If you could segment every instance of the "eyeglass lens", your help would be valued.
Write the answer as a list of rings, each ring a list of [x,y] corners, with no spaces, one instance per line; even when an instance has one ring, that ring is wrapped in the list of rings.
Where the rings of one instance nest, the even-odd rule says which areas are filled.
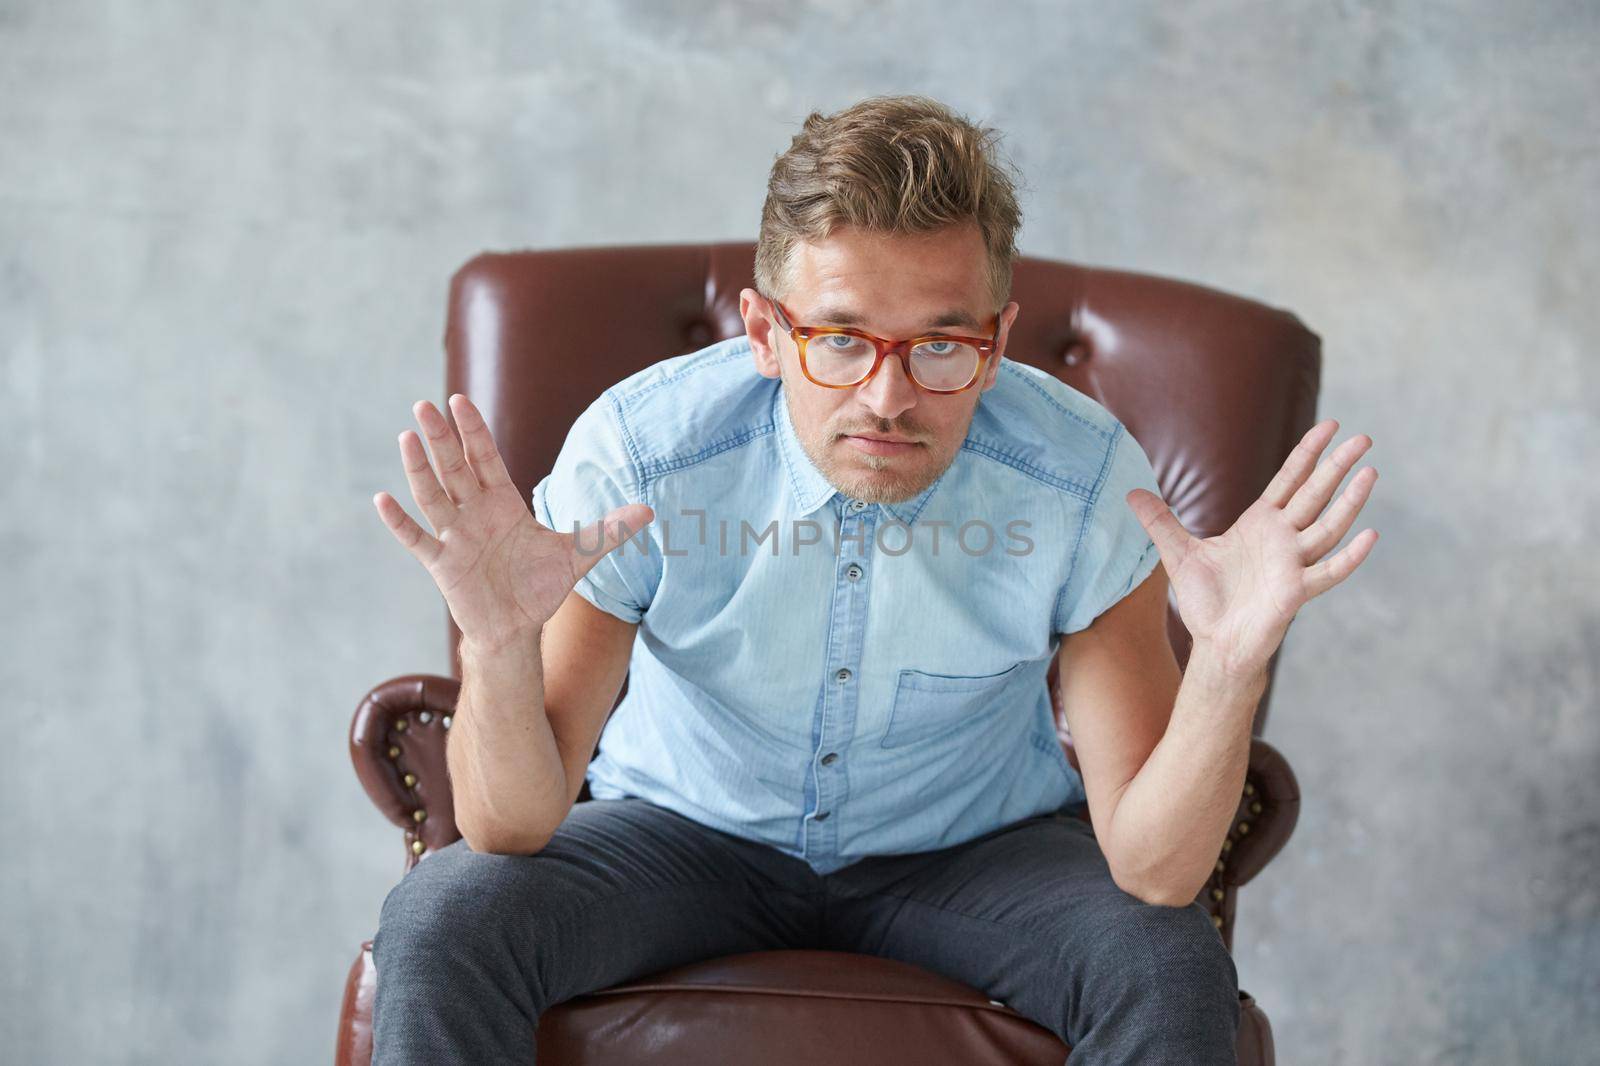
[[[831,385],[847,385],[859,382],[871,371],[876,355],[873,345],[866,340],[846,334],[820,334],[809,339],[806,350],[808,372],[819,381]],[[933,389],[953,389],[965,385],[976,372],[980,357],[979,349],[969,344],[951,340],[929,340],[913,348],[910,354],[912,377],[923,387]]]

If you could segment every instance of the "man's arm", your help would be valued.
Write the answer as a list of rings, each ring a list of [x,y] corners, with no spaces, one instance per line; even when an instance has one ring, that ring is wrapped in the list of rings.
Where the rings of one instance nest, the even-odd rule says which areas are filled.
[[[626,675],[636,626],[597,609],[573,591],[545,624],[539,637],[490,653],[462,644],[463,684],[446,754],[459,826],[473,851],[527,855],[541,850],[575,804],[597,739]]]
[[[594,606],[575,591],[544,627],[545,690],[547,714],[562,754],[566,786],[563,820],[575,804],[599,738],[628,671],[637,626]]]
[[[1063,636],[1058,652],[1060,693],[1083,780],[1095,831],[1118,887],[1148,903],[1183,907],[1193,902],[1211,873],[1238,804],[1248,763],[1251,714],[1265,684],[1265,673],[1248,685],[1224,677],[1215,669],[1207,647],[1195,645],[1186,671],[1180,671],[1166,633],[1168,578],[1160,564],[1145,581],[1083,630]]]
[[[1267,667],[1295,614],[1305,603],[1345,580],[1368,555],[1379,536],[1371,527],[1330,555],[1361,509],[1377,478],[1376,468],[1366,467],[1329,506],[1344,475],[1373,442],[1364,433],[1348,440],[1318,462],[1339,423],[1329,418],[1308,430],[1258,499],[1221,535],[1203,539],[1191,536],[1157,492],[1138,486],[1122,495],[1159,552],[1160,564],[1147,581],[1061,643],[1062,693],[1099,840],[1119,885],[1148,902],[1184,906],[1193,901],[1212,869],[1244,784],[1255,708],[1265,687]],[[1175,696],[1172,683],[1176,668],[1165,635],[1166,582],[1170,578],[1182,621],[1195,642]]]

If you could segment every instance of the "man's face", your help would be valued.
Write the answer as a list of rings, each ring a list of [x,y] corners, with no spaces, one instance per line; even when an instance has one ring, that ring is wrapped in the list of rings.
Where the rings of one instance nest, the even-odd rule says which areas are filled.
[[[806,454],[834,487],[849,496],[869,502],[894,503],[910,499],[929,487],[952,463],[966,437],[980,393],[992,387],[1018,304],[1012,301],[1001,311],[997,349],[987,357],[978,383],[958,394],[927,393],[909,379],[898,356],[886,357],[876,374],[863,384],[841,389],[820,387],[803,376],[794,339],[777,324],[766,301],[752,289],[742,290],[740,307],[759,373],[782,380],[787,409]],[[801,242],[796,249],[790,290],[777,295],[796,326],[849,326],[891,340],[904,340],[930,333],[991,337],[996,321],[986,278],[986,253],[978,225],[971,223],[915,235],[883,235],[844,226],[819,243]],[[967,316],[964,325],[947,324],[951,313]]]

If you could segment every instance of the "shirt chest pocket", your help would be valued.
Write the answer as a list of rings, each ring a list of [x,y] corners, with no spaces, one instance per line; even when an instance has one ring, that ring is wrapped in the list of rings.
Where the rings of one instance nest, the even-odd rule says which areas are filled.
[[[975,726],[994,713],[994,704],[1001,692],[1017,675],[1024,663],[1020,662],[1005,670],[994,674],[970,676],[944,675],[906,669],[899,673],[888,725],[880,747],[894,748],[939,738],[968,726]]]

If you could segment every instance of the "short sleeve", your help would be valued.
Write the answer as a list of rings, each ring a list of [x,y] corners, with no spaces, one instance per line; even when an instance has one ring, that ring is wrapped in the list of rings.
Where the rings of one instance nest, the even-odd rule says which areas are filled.
[[[574,422],[550,472],[532,488],[530,502],[537,521],[558,532],[571,534],[624,504],[643,502],[638,469],[627,446],[618,412],[610,395],[602,394]],[[625,621],[638,624],[653,599],[660,575],[660,556],[651,524],[638,531],[634,537],[600,558],[589,572],[579,579],[574,590],[593,605]],[[586,537],[580,544],[595,549]]]
[[[1158,550],[1124,497],[1132,488],[1144,488],[1158,496],[1162,495],[1153,467],[1140,444],[1119,422],[1112,442],[1108,468],[1089,515],[1070,574],[1056,601],[1053,626],[1054,633],[1068,634],[1087,628],[1098,616],[1121,600],[1151,574],[1160,560]]]

